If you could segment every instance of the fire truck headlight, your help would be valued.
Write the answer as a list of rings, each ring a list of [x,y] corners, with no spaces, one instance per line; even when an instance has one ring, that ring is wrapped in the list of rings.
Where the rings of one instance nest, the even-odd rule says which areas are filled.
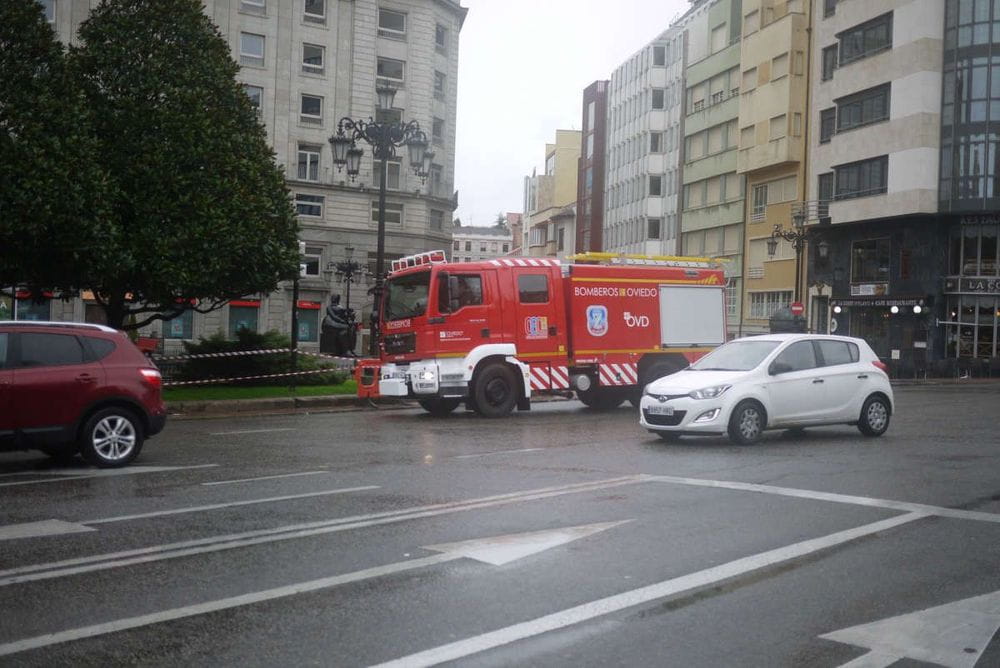
[[[430,370],[424,370],[418,373],[418,380],[425,381],[433,381],[435,378],[435,373]]]
[[[688,396],[695,399],[712,399],[720,396],[732,386],[730,385],[720,385],[701,389],[690,392]]]

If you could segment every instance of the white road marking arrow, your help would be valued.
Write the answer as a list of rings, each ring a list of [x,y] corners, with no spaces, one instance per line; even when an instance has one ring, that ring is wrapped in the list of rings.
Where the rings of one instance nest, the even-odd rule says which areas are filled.
[[[579,526],[553,530],[548,530],[428,546],[424,549],[465,557],[498,566],[605,530],[632,521],[633,520]]]
[[[494,537],[427,547],[442,554],[403,561],[344,574],[148,614],[24,639],[0,645],[0,657],[24,651],[169,621],[291,596],[349,583],[434,565],[467,557],[492,564],[502,564],[597,533],[633,520],[621,521]]]
[[[836,631],[819,637],[870,649],[870,652],[842,666],[841,668],[883,668],[905,658],[927,662],[951,668],[973,668],[1000,626],[1000,590],[992,593]]]

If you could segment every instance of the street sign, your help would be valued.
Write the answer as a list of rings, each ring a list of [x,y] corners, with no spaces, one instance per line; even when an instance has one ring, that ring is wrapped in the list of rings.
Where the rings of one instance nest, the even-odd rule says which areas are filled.
[[[800,302],[794,302],[790,304],[790,310],[792,314],[798,316],[804,314],[804,305]]]

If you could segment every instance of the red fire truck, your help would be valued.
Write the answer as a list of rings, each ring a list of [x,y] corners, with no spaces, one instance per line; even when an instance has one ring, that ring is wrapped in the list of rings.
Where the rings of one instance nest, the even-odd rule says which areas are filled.
[[[725,340],[725,277],[722,267],[707,258],[629,256],[598,253],[580,254],[565,262],[548,258],[503,258],[476,262],[448,263],[442,250],[394,260],[382,301],[380,359],[362,360],[356,371],[360,396],[412,397],[431,414],[445,415],[462,404],[486,417],[501,417],[516,409],[529,410],[531,397],[543,393],[575,394],[586,406],[610,409],[629,399],[637,406],[644,384],[682,368]]]

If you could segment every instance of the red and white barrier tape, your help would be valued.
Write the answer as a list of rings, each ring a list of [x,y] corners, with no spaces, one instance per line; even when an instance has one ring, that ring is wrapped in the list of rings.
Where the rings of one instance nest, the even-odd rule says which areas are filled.
[[[315,370],[274,374],[223,378],[188,381],[164,381],[162,386],[167,387],[177,386],[228,383],[238,381],[285,377],[310,375],[324,373],[330,373],[337,370],[331,368]]]
[[[195,359],[222,358],[255,355],[260,355],[290,353],[291,348],[283,348],[279,349],[268,349],[245,351],[239,351],[168,356],[153,356],[154,361],[173,361]],[[310,351],[298,350],[298,354],[328,359],[356,362],[357,357],[345,357],[332,355]]]

